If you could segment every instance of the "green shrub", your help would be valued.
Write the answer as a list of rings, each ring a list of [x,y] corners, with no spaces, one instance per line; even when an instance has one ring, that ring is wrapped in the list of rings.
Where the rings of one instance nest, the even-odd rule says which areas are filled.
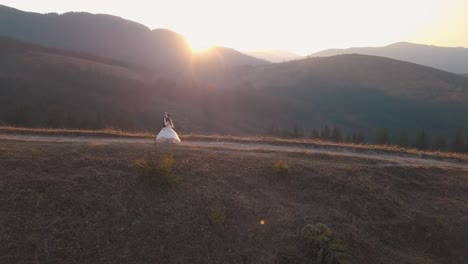
[[[218,206],[219,207],[214,207],[210,208],[210,210],[208,216],[212,224],[219,225],[223,225],[226,220],[226,213],[224,209]]]
[[[324,224],[318,223],[313,225],[311,224],[305,225],[300,232],[300,238],[306,255],[313,259],[315,259],[317,264],[347,264],[353,262],[351,254],[344,244],[339,240],[335,239],[332,231]]]
[[[289,174],[289,167],[287,162],[282,160],[277,160],[273,165],[273,167],[275,171],[277,174],[278,175],[284,176]]]
[[[163,186],[175,184],[179,182],[178,178],[174,175],[172,170],[174,163],[174,159],[172,155],[167,154],[163,154],[158,161],[155,161],[151,152],[147,151],[142,159],[135,161],[135,167],[138,175],[141,180],[149,184],[159,186]]]

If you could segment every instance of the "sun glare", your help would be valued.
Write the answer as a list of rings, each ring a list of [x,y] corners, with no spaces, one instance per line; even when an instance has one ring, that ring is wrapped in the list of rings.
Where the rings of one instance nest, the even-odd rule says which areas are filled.
[[[198,40],[198,41],[190,39],[189,40],[189,41],[191,48],[193,52],[202,52],[206,51],[212,47],[214,45],[208,41],[202,41]]]

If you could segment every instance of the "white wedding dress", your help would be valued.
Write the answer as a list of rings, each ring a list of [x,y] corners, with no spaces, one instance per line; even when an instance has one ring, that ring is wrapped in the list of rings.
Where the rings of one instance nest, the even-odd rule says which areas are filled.
[[[165,126],[163,127],[159,133],[156,138],[156,142],[161,143],[180,143],[181,141],[179,137],[175,131],[172,128],[171,121],[170,123],[165,117],[163,121]]]

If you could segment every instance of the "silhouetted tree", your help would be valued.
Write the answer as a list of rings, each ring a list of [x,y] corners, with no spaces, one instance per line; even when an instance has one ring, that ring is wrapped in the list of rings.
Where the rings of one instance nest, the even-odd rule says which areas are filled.
[[[331,140],[335,141],[336,142],[341,142],[342,140],[342,136],[341,131],[338,127],[334,127],[334,128],[331,135]]]
[[[399,138],[398,145],[404,147],[409,147],[410,145],[410,141],[408,135],[406,131],[402,130],[400,133]]]
[[[293,131],[293,138],[298,138],[299,136],[299,130],[297,125],[295,125]]]
[[[352,142],[352,137],[348,134],[346,137],[345,141],[348,142]]]
[[[281,137],[284,138],[289,138],[293,135],[292,134],[288,129],[284,128],[282,129],[281,130]]]
[[[435,150],[444,151],[446,150],[447,146],[445,138],[441,135],[437,135],[434,139],[432,143],[432,144],[431,148]]]
[[[364,143],[365,139],[364,134],[362,131],[357,131],[359,132],[354,132],[352,136],[352,142],[355,143]]]
[[[304,129],[302,125],[300,127],[299,125],[298,132],[298,136],[299,138],[303,138],[304,136]]]
[[[272,136],[279,136],[277,137],[281,136],[281,132],[278,127],[274,124],[272,124],[269,129],[268,132],[269,135]],[[180,128],[179,129],[180,131]]]
[[[380,128],[375,131],[374,139],[374,143],[376,144],[383,145],[388,143],[388,135],[385,129],[381,128]]]
[[[450,146],[450,150],[454,152],[464,152],[466,149],[463,133],[461,129],[457,129],[457,130],[455,133]]]
[[[424,130],[421,130],[421,131],[417,133],[415,139],[414,144],[413,146],[418,149],[424,150],[428,149],[429,145],[429,138],[427,134],[426,134]]]
[[[310,137],[313,138],[319,138],[319,133],[314,127],[313,130],[312,129]]]
[[[320,136],[321,138],[326,140],[330,139],[330,130],[328,126],[329,125],[325,125],[325,126],[322,131]]]

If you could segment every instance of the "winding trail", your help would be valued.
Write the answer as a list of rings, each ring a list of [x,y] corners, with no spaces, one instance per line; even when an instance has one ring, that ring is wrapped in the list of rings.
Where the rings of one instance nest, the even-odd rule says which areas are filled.
[[[317,148],[309,146],[285,145],[280,145],[260,143],[255,143],[216,141],[195,141],[184,141],[176,147],[191,148],[210,149],[223,152],[234,151],[265,152],[301,153],[306,154],[323,154],[328,155],[354,157],[380,161],[377,166],[396,166],[436,168],[455,169],[460,169],[468,172],[468,164],[465,162],[448,158],[444,158],[422,157],[415,154],[408,154],[396,153],[392,154],[384,153],[379,153],[376,151],[358,151],[344,148],[342,149],[337,148],[333,149]],[[73,136],[51,136],[35,135],[13,134],[0,134],[0,140],[42,142],[54,142],[58,143],[62,142],[77,143],[104,143],[141,144],[154,144],[154,140],[146,138],[99,137]]]

